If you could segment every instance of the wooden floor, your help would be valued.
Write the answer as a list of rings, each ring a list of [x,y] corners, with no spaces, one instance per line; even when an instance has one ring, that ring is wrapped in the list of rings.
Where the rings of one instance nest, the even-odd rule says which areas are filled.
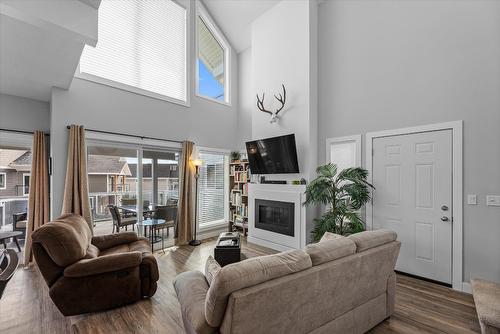
[[[207,256],[212,254],[215,240],[211,239],[198,247],[185,246],[171,248],[164,253],[156,252],[160,273],[160,279],[157,293],[150,299],[128,306],[106,312],[70,317],[62,316],[48,297],[48,289],[37,269],[19,269],[15,276],[9,284],[0,303],[0,334],[27,333],[85,333],[102,334],[121,333],[184,333],[179,307],[172,284],[173,279],[178,273],[188,270],[202,270]],[[369,333],[455,333],[480,333],[472,297],[438,285],[399,275],[397,286],[396,310],[393,316],[376,327]],[[248,257],[269,254],[271,250],[243,242],[243,253]]]

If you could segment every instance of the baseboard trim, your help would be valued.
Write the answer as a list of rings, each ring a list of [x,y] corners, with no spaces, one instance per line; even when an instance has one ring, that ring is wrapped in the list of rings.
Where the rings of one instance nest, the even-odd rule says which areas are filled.
[[[294,249],[283,245],[272,242],[258,238],[250,236],[248,236],[247,239],[248,242],[255,244],[272,249],[279,251],[287,251],[292,249]]]
[[[469,282],[462,282],[462,292],[470,294],[472,294],[472,290],[471,285]]]
[[[201,240],[208,239],[213,237],[217,237],[221,234],[219,233],[226,232],[227,230],[227,226],[225,225],[218,228],[208,230],[204,231],[200,231],[198,234],[198,239]]]

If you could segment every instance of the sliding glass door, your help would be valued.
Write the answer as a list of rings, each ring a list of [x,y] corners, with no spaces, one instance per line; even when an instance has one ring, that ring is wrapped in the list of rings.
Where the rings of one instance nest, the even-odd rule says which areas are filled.
[[[178,163],[180,152],[178,148],[152,147],[126,143],[112,143],[90,140],[87,145],[88,159],[89,194],[96,235],[108,234],[113,232],[133,229],[146,236],[150,231],[149,226],[146,231],[141,222],[150,219],[162,219],[158,222],[165,221],[167,227],[161,226],[152,229],[156,236],[154,245],[156,249],[173,245],[174,229],[174,223],[177,211],[177,203],[179,196]],[[111,214],[116,208],[121,220],[128,221],[133,220],[135,224],[117,227],[117,218]]]

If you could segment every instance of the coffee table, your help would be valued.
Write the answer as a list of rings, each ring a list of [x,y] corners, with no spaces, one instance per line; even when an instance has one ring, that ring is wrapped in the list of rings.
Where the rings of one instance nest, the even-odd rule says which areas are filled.
[[[138,226],[144,226],[145,230],[148,226],[149,228],[149,237],[151,245],[151,250],[153,253],[153,247],[155,242],[159,241],[159,239],[157,240],[156,241],[155,234],[156,229],[164,228],[166,227],[166,221],[163,219],[146,219],[137,223]],[[162,235],[161,239],[163,243],[163,229],[162,230]]]
[[[241,261],[241,249],[240,236],[238,232],[226,232],[220,234],[215,247],[214,252],[214,258],[222,267],[229,264]]]
[[[19,252],[21,252],[21,250],[17,237],[22,235],[23,233],[19,231],[10,231],[6,232],[0,232],[0,241],[3,245],[5,250],[7,247],[6,240],[12,238],[16,244],[17,247]]]

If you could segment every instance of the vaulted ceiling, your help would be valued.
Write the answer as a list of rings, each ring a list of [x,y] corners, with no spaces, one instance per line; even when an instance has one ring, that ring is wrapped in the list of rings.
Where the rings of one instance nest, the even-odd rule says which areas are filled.
[[[236,51],[240,52],[251,46],[251,23],[257,18],[276,4],[281,0],[203,0],[203,3],[217,24]]]

